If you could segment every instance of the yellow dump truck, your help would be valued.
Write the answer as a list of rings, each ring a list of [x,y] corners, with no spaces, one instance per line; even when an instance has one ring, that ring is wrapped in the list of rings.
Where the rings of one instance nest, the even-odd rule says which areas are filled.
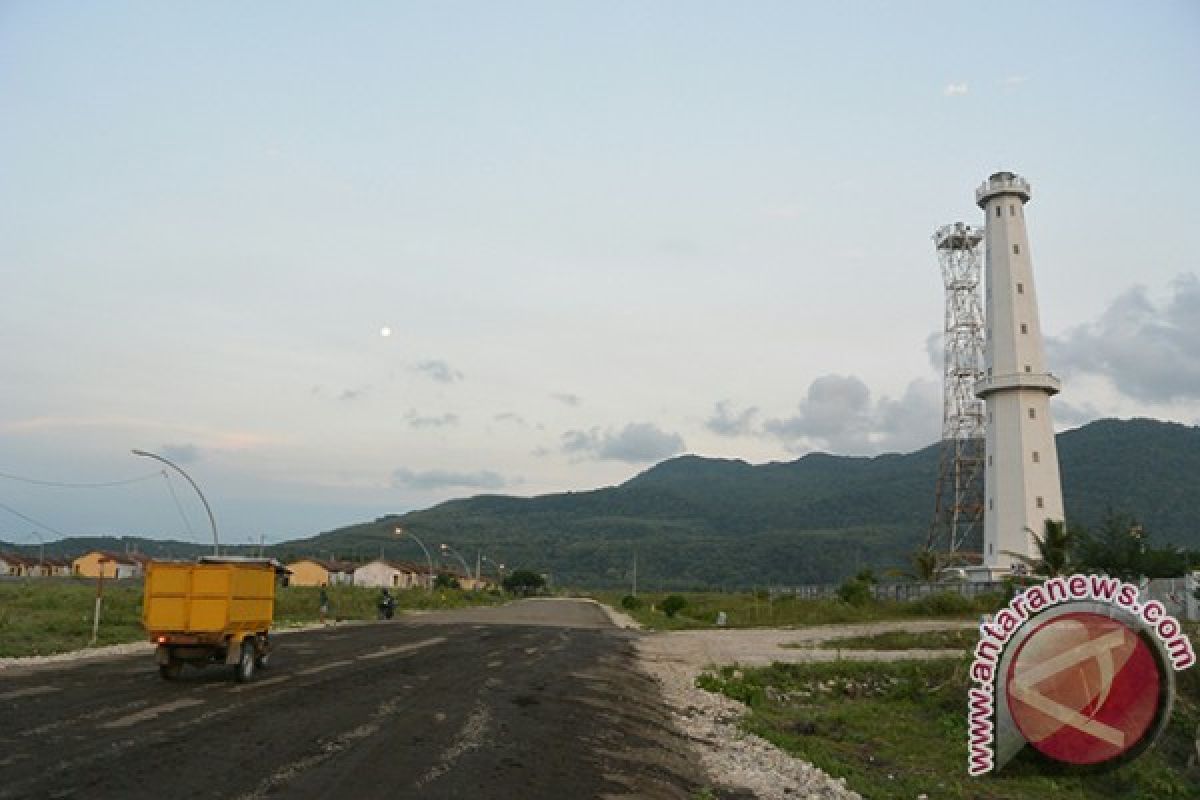
[[[152,641],[157,644],[156,659],[161,676],[169,681],[178,678],[185,664],[201,668],[213,663],[234,665],[234,677],[240,682],[249,681],[256,670],[267,666],[271,648],[268,634],[272,623],[277,575],[287,572],[275,559],[227,557],[202,557],[196,562],[149,562],[146,572],[143,611],[143,624]]]

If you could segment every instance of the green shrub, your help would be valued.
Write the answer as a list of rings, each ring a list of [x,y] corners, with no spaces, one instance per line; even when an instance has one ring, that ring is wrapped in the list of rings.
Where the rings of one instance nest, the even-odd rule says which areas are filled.
[[[673,617],[681,610],[687,606],[687,601],[682,595],[673,594],[665,598],[660,606],[663,612],[669,617]]]
[[[838,588],[837,593],[840,600],[845,603],[856,606],[865,606],[871,601],[870,584],[865,581],[856,578],[847,581]]]
[[[643,604],[639,598],[633,595],[626,595],[621,600],[621,606],[627,610],[635,610],[641,608]]]

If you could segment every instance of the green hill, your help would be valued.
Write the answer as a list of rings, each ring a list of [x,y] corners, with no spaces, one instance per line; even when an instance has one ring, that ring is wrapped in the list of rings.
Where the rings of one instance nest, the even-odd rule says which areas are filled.
[[[811,454],[792,462],[751,465],[742,461],[683,456],[659,464],[616,487],[527,498],[487,495],[446,502],[430,509],[382,518],[271,548],[277,556],[328,551],[362,559],[386,548],[388,555],[414,559],[423,557],[415,544],[398,540],[392,532],[398,524],[418,534],[431,548],[447,541],[472,562],[477,550],[509,565],[549,572],[554,583],[593,586],[626,584],[637,551],[640,583],[646,587],[742,586],[837,581],[865,566],[880,568],[905,564],[909,553],[925,539],[932,509],[939,448],[932,446],[913,453],[864,458]],[[1108,508],[1135,515],[1151,534],[1153,543],[1200,547],[1200,428],[1143,419],[1098,421],[1057,436],[1068,520],[1094,527]]]

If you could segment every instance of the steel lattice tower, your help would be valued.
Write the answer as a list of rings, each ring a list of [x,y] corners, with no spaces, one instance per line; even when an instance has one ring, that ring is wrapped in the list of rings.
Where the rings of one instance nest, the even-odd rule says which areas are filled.
[[[985,323],[980,296],[983,232],[961,222],[940,227],[933,236],[945,289],[944,350],[944,404],[941,455],[935,497],[935,512],[926,547],[943,556],[943,563],[976,563],[982,548],[984,505],[985,410],[983,401],[975,396],[975,382],[983,377],[985,334]]]

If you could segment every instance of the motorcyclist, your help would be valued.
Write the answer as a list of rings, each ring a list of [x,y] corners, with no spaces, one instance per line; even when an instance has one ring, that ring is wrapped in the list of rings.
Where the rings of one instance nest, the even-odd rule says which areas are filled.
[[[383,588],[378,604],[379,613],[381,618],[389,619],[393,618],[395,606],[396,602],[387,588]]]

